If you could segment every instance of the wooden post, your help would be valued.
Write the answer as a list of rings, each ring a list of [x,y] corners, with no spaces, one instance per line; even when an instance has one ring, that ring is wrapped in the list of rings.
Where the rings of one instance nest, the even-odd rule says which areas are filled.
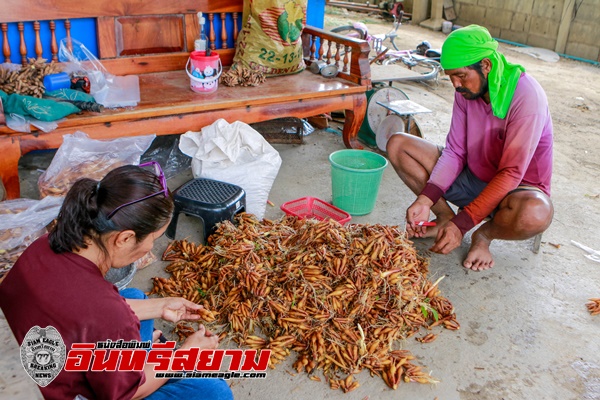
[[[40,25],[39,21],[35,21],[33,24],[35,35],[35,46],[36,60],[41,60],[43,51],[42,45],[40,37]]]
[[[66,32],[66,46],[69,51],[72,52],[73,48],[72,46],[71,29],[71,23],[69,19],[67,19],[64,21],[64,25]]]
[[[216,37],[214,26],[214,13],[210,13],[208,14],[209,28],[209,33],[210,49],[215,51],[216,47],[215,43]],[[209,44],[207,42],[207,49],[209,48]]]
[[[226,13],[222,13],[220,14],[221,20],[221,36],[222,44],[221,48],[223,49],[227,49],[228,48],[227,41],[226,21]]]
[[[51,20],[49,24],[50,29],[51,33],[51,46],[52,62],[58,62],[58,56],[57,58],[58,51],[58,47],[56,38],[55,27],[56,29],[55,21]]]
[[[20,37],[20,44],[19,49],[21,57],[21,61],[22,65],[27,65],[27,50],[25,41],[24,36],[24,26],[23,22],[18,22],[18,24],[17,24]]]
[[[238,12],[234,12],[233,15],[233,19],[234,27],[233,36],[235,45],[233,46],[237,45],[237,40],[239,31],[238,22]]]
[[[8,41],[8,34],[7,36],[8,24],[3,22],[0,26],[2,32],[3,38],[3,54],[5,59],[4,62],[10,63],[10,58],[11,54],[10,47]]]

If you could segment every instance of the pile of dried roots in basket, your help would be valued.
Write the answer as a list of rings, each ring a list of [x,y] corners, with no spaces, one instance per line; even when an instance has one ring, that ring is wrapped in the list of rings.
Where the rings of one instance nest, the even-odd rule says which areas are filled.
[[[334,221],[299,220],[290,216],[277,221],[258,220],[250,214],[238,214],[234,224],[225,221],[210,238],[207,246],[195,245],[186,241],[172,242],[163,255],[164,260],[172,261],[166,268],[170,278],[155,277],[151,293],[166,296],[182,296],[205,306],[202,317],[209,327],[222,338],[229,336],[240,345],[256,349],[271,349],[271,367],[285,359],[293,350],[298,354],[293,368],[312,374],[322,370],[331,387],[349,392],[359,386],[352,376],[365,368],[379,377],[395,390],[401,381],[427,383],[436,382],[430,375],[411,362],[414,358],[409,351],[399,349],[400,341],[417,333],[422,329],[441,325],[450,330],[459,329],[452,304],[440,294],[436,284],[427,280],[428,262],[419,256],[409,240],[396,227],[358,224],[343,226]],[[194,331],[190,325],[179,324],[175,331],[182,339]],[[417,338],[422,342],[431,342],[437,335],[430,333]],[[313,375],[310,379],[321,380]]]

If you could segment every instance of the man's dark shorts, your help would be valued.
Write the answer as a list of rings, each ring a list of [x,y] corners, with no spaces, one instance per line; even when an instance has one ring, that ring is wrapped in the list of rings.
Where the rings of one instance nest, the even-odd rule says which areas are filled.
[[[487,182],[485,182],[476,177],[466,166],[447,191],[443,194],[444,199],[460,208],[464,208],[474,200],[483,190],[487,186]]]
[[[476,177],[468,167],[466,166],[442,197],[446,200],[462,209],[472,202],[483,190],[487,185],[488,183],[483,181]],[[516,189],[512,190],[508,194],[524,190],[533,190],[543,193],[543,191],[537,187],[525,185],[519,185]],[[440,156],[443,149],[443,147],[439,145]],[[490,216],[492,216],[496,211],[495,209]]]

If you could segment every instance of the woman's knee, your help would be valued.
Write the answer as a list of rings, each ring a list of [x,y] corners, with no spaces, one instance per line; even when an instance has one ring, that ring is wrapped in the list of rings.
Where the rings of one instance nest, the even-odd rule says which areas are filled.
[[[149,398],[152,400],[160,400],[168,398],[186,399],[190,400],[195,399],[229,400],[233,400],[233,394],[227,382],[223,379],[209,378],[187,378],[185,379],[172,379]]]
[[[145,299],[149,297],[147,296],[146,296],[144,292],[139,289],[135,288],[127,288],[119,291],[120,295],[125,298],[128,299]]]

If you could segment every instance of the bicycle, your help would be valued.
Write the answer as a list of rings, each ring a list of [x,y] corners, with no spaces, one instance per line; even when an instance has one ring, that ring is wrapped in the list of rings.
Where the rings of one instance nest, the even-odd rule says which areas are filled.
[[[395,42],[395,40],[398,35],[397,31],[401,24],[401,19],[402,12],[400,12],[400,18],[394,17],[393,29],[384,34],[370,35],[367,26],[361,22],[355,22],[351,25],[342,26],[331,29],[332,32],[367,41],[376,55],[369,60],[371,64],[377,63],[383,65],[401,65],[416,73],[411,76],[405,76],[387,79],[384,81],[415,81],[419,82],[432,80],[436,80],[442,68],[439,62],[440,56],[440,52],[431,48],[431,45],[426,41],[421,42],[415,49],[407,50],[400,50]],[[391,46],[384,46],[388,39]]]
[[[419,74],[419,77],[408,77],[401,80],[408,81],[424,81],[433,79],[437,79],[438,74],[442,69],[440,62],[440,52],[431,48],[431,45],[426,41],[419,44],[415,50],[408,50],[390,51],[386,52],[385,57],[381,63],[384,66],[397,64],[401,64],[405,66],[409,69]]]
[[[396,51],[400,50],[397,46],[394,40],[398,36],[397,31],[401,24],[403,13],[401,10],[398,18],[395,14],[393,15],[394,21],[392,30],[384,34],[370,35],[367,26],[361,22],[355,22],[351,25],[342,26],[331,29],[332,32],[367,41],[372,49],[379,53],[385,49],[383,45],[384,41],[389,40],[391,44]]]

